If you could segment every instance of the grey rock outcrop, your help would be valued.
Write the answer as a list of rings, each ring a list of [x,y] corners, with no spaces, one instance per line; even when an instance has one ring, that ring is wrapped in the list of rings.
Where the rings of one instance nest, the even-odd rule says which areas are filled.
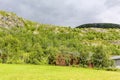
[[[15,14],[10,12],[0,11],[0,27],[10,28],[13,27],[23,27],[25,24],[23,19],[19,17]]]

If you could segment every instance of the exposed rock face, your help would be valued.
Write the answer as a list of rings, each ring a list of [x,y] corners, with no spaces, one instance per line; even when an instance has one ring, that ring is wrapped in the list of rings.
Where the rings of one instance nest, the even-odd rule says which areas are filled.
[[[0,27],[10,28],[13,27],[23,27],[25,25],[24,20],[16,15],[16,14],[8,12],[2,11],[0,11]]]

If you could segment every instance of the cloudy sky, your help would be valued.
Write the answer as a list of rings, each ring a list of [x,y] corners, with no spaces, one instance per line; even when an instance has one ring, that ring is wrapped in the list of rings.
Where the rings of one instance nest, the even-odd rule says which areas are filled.
[[[93,22],[99,23],[103,22],[112,23],[120,23],[120,0],[0,0],[0,10],[10,11],[15,13],[20,16],[33,21],[36,21],[41,23],[52,24],[64,26],[77,26],[81,24],[90,23],[95,23]]]

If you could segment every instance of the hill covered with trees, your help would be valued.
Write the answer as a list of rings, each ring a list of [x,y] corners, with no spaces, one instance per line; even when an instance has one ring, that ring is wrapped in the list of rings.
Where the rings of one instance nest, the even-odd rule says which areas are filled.
[[[84,24],[77,27],[75,28],[120,28],[120,25],[119,24],[107,23],[91,23],[87,24]]]
[[[29,64],[47,64],[66,65],[79,65],[85,67],[90,66],[101,67],[99,68],[106,67],[112,65],[112,61],[110,60],[110,56],[113,55],[120,55],[120,29],[116,28],[108,28],[110,29],[104,28],[78,28],[62,27],[51,25],[44,24],[40,24],[26,20],[22,19],[18,17],[17,16],[18,21],[13,22],[14,23],[14,27],[10,25],[7,28],[3,26],[0,27],[0,62],[3,63],[10,63]],[[17,22],[21,22],[22,26],[17,24],[19,23]],[[17,15],[11,15],[11,16],[15,17]],[[9,13],[3,12],[7,15]],[[15,19],[17,18],[13,18],[13,21]],[[0,24],[1,22],[3,20],[0,20]],[[9,19],[9,18],[7,19],[8,21]],[[4,21],[7,22],[6,20]],[[1,15],[1,11],[0,13]]]

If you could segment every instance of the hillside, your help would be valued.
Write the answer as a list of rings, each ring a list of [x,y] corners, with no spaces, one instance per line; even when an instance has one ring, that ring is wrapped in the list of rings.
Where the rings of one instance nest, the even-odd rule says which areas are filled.
[[[5,63],[22,63],[41,64],[52,64],[65,65],[69,65],[78,64],[82,66],[86,66],[89,62],[90,61],[97,67],[106,67],[111,64],[109,64],[105,63],[108,61],[109,63],[109,56],[112,55],[120,55],[120,29],[116,28],[108,28],[110,29],[102,28],[76,28],[64,27],[60,27],[52,25],[40,24],[20,18],[15,15],[10,16],[12,17],[8,17],[8,19],[4,21],[5,23],[2,22],[2,20],[0,20],[0,23],[2,23],[0,29],[0,62]],[[5,12],[3,13],[7,15],[1,15],[4,14],[0,12],[0,15],[5,16],[13,13],[7,13]],[[101,59],[99,60],[98,60],[98,64],[96,64],[96,54],[98,59],[99,58]],[[11,24],[7,24],[9,19],[10,19]],[[104,56],[102,57],[99,56]]]
[[[91,23],[87,24],[84,24],[77,27],[75,28],[120,28],[120,25],[119,24],[107,23]]]

